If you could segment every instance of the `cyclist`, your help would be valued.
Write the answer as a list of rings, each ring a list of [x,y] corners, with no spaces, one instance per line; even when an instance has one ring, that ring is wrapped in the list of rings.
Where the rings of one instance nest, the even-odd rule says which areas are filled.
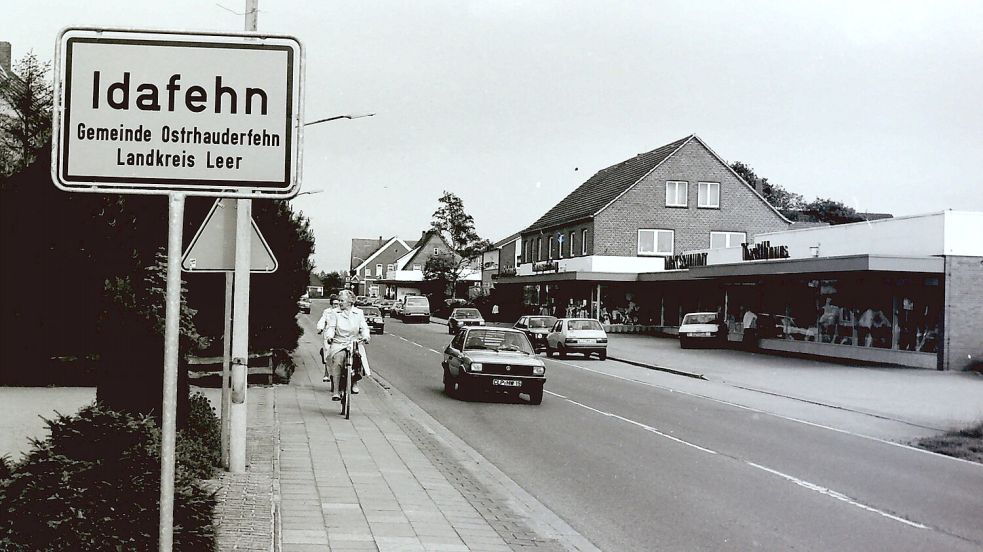
[[[336,311],[328,313],[327,321],[324,331],[325,348],[327,352],[328,366],[333,381],[341,382],[341,372],[344,366],[346,346],[353,342],[360,341],[367,344],[370,339],[370,332],[361,309],[354,307],[355,294],[349,290],[342,290],[338,295],[339,307]],[[357,373],[353,375],[352,386],[352,393],[356,395],[359,391],[356,384],[362,375]],[[336,388],[332,396],[332,400],[337,401],[341,398]]]
[[[336,311],[339,307],[339,301],[337,293],[329,295],[329,302],[330,306],[324,310],[316,326],[318,334],[322,334],[327,324],[329,314]],[[322,361],[324,365],[324,373],[322,381],[330,384],[328,389],[333,391],[333,382],[330,377],[326,355],[327,347],[322,347],[321,351]]]

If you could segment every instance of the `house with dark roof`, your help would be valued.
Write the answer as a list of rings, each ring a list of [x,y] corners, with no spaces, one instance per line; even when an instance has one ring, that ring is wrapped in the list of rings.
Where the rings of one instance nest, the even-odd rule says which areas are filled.
[[[406,242],[396,235],[386,240],[381,236],[377,239],[352,239],[350,262],[350,270],[353,286],[357,294],[375,297],[381,297],[386,290],[379,282],[386,279],[390,274],[396,270],[397,260],[404,256],[415,248],[416,242]]]
[[[522,303],[555,311],[574,304],[598,315],[603,301],[604,285],[613,290],[608,308],[627,306],[640,274],[671,270],[677,263],[666,263],[684,252],[741,245],[757,234],[787,229],[791,223],[763,198],[763,194],[745,181],[697,135],[691,135],[598,171],[521,232],[515,251],[518,261],[516,268],[500,274],[497,282],[523,286]]]
[[[424,276],[424,268],[428,259],[434,256],[451,253],[455,255],[450,246],[439,232],[430,229],[423,232],[412,250],[396,261],[395,271],[387,275],[385,281],[380,283],[385,285],[385,294],[387,298],[399,299],[407,295],[415,295],[421,293]],[[465,268],[460,277],[459,284],[464,285],[472,285],[481,279],[481,269],[476,267],[472,269]]]

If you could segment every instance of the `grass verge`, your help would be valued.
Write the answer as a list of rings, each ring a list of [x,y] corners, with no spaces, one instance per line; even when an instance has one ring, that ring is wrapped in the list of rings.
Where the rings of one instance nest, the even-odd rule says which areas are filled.
[[[964,429],[950,432],[937,436],[922,439],[914,443],[915,446],[938,453],[979,463],[983,463],[983,421],[974,426]]]

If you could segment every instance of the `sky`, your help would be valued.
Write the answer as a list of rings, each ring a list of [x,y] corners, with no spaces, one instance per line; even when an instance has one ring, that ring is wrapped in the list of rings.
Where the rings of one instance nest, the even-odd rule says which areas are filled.
[[[334,121],[305,128],[302,194],[289,201],[310,220],[316,239],[315,263],[318,270],[348,269],[351,238],[416,238],[428,227],[443,190],[459,195],[482,237],[497,241],[528,226],[598,170],[695,133],[727,162],[740,161],[791,192],[841,201],[858,210],[906,215],[950,210],[983,210],[983,1],[702,1],[470,0],[366,1],[259,0],[258,31],[296,36],[305,47],[305,119],[309,121],[337,115],[375,113],[372,117]],[[53,61],[56,35],[64,27],[74,25],[226,32],[243,30],[244,0],[143,2],[135,0],[7,0],[0,39],[11,42],[15,62],[29,51]]]

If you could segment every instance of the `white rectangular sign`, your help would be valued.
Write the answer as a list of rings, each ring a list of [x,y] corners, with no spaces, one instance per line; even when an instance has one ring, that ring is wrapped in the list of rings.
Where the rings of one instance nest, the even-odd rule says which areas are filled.
[[[56,63],[56,104],[53,132],[52,178],[62,190],[137,193],[168,193],[179,190],[193,195],[288,198],[299,190],[303,71],[301,43],[292,37],[242,34],[194,34],[181,32],[70,28],[58,35]]]

